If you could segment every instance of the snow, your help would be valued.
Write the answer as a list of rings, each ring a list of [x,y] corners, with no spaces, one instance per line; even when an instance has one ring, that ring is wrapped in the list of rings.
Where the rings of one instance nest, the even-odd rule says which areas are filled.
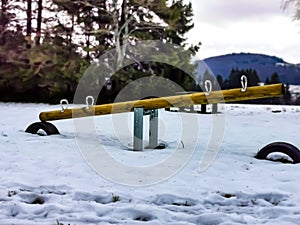
[[[290,85],[290,86],[289,90],[291,94],[292,100],[293,101],[295,102],[299,96],[300,94],[300,85]]]
[[[166,150],[146,150],[142,152],[127,151],[132,144],[131,126],[132,117],[130,113],[114,117],[110,116],[102,116],[95,118],[97,136],[108,152],[118,161],[133,166],[153,166],[159,172],[159,163],[173,156],[174,148],[181,152],[180,157],[192,147],[196,147],[191,158],[184,167],[171,177],[155,184],[142,186],[119,184],[102,176],[88,164],[79,148],[72,120],[65,120],[53,122],[59,129],[62,135],[44,136],[33,135],[24,132],[25,128],[32,122],[38,121],[38,113],[59,108],[57,105],[33,104],[0,103],[0,159],[0,224],[14,224],[18,225],[35,224],[129,224],[176,224],[180,225],[195,224],[207,225],[258,224],[277,224],[284,225],[299,224],[300,218],[300,164],[286,164],[263,160],[256,160],[254,156],[260,148],[271,142],[278,141],[286,141],[300,147],[299,131],[300,127],[300,106],[225,105],[225,112],[214,116],[210,115],[169,112],[160,109],[160,139],[168,145]],[[199,165],[212,133],[212,122],[215,116],[220,118],[225,115],[225,130],[218,155],[206,170],[201,169]],[[199,123],[199,136],[196,140],[193,133],[181,134],[182,119],[191,117],[196,118]],[[122,120],[128,129],[117,129]],[[118,169],[113,166],[110,169],[112,175]],[[147,137],[147,124],[144,133]]]

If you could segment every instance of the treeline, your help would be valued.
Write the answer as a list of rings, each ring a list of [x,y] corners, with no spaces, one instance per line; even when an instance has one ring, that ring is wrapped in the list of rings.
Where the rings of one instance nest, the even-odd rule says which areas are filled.
[[[207,71],[204,73],[203,80],[210,80],[214,83],[217,83],[222,90],[229,89],[238,88],[242,88],[241,82],[241,78],[244,74],[247,78],[247,87],[262,85],[274,84],[281,83],[280,77],[279,77],[278,73],[274,73],[264,81],[261,80],[259,75],[256,70],[252,69],[243,69],[233,68],[230,73],[227,79],[223,79],[222,75],[217,75],[216,78],[210,73]],[[274,98],[260,99],[248,101],[240,102],[240,103],[263,104],[295,104],[295,102],[292,102],[291,94],[289,90],[289,84],[285,84],[284,96],[280,98]]]
[[[112,49],[116,49],[115,61],[120,64],[124,58],[130,57],[124,46],[132,46],[139,40],[156,40],[176,44],[190,50],[188,55],[185,54],[185,58],[173,57],[173,61],[191,71],[195,68],[190,62],[190,58],[199,50],[199,45],[193,46],[186,46],[184,36],[193,26],[192,15],[192,5],[182,0],[167,1],[163,0],[154,1],[140,0],[75,0],[1,0],[0,11],[0,101],[50,102],[57,103],[60,99],[65,98],[72,101],[78,83],[85,72],[98,57]],[[191,88],[192,82],[185,72],[165,64],[146,62],[138,62],[120,70],[109,78],[104,74],[88,85],[92,88],[99,88],[100,95],[98,99],[98,103],[110,102],[114,100],[120,90],[130,82],[144,76],[162,76],[172,80],[187,89]],[[108,82],[104,89],[100,84]]]
[[[220,81],[220,85],[222,89],[238,88],[241,87],[241,77],[242,75],[246,75],[248,81],[247,85],[248,87],[262,85],[276,84],[281,83],[281,81],[277,72],[273,73],[270,77],[267,77],[265,81],[261,80],[259,75],[256,70],[250,69],[242,69],[240,70],[236,68],[233,68],[230,73],[229,78],[224,80],[224,82]],[[289,86],[288,83],[285,87],[284,96],[280,98],[274,98],[260,99],[248,101],[245,103],[262,104],[290,104],[292,103],[291,98],[291,94],[289,91]]]

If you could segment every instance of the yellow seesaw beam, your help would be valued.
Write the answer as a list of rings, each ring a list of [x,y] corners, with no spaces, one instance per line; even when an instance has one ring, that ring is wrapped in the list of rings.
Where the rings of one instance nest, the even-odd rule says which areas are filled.
[[[91,106],[90,108],[82,107],[84,108],[79,108],[67,109],[63,112],[59,110],[45,112],[41,112],[39,116],[41,121],[49,121],[82,117],[103,115],[115,113],[129,112],[136,108],[142,107],[146,110],[163,108],[178,107],[183,107],[200,104],[210,104],[226,102],[232,102],[249,100],[282,96],[284,92],[284,88],[282,84],[272,84],[274,85],[258,86],[252,87],[248,87],[246,92],[241,92],[241,88],[232,89],[228,90],[216,91],[211,92],[208,96],[202,92],[190,94],[180,95],[165,97],[148,99],[133,101],[115,103]]]

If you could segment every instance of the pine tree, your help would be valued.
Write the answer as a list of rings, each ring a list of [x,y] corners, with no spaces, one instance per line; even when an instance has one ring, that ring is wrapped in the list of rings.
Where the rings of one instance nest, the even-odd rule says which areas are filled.
[[[259,76],[256,71],[257,70],[250,69],[249,69],[247,74],[246,72],[246,76],[248,77],[248,86],[258,86],[258,82],[259,84],[260,82],[261,81]]]
[[[75,18],[76,26],[80,26],[82,30],[80,35],[85,37],[86,42],[82,43],[81,47],[86,53],[88,59],[100,56],[105,50],[116,49],[116,54],[110,66],[113,71],[121,65],[125,57],[134,57],[135,53],[129,51],[131,45],[134,46],[136,41],[145,40],[159,40],[165,42],[186,46],[184,34],[193,27],[192,18],[192,8],[191,3],[185,5],[182,0],[173,1],[169,6],[166,0],[153,1],[141,0],[113,0],[107,4],[104,0],[91,1],[93,0],[79,0],[75,2],[68,0],[53,0],[56,4],[67,12],[69,16]],[[112,78],[118,87],[115,91],[117,92],[127,83],[142,76],[153,75],[165,76],[188,89],[192,87],[192,82],[185,73],[171,66],[148,62],[137,62],[136,64],[122,69]],[[184,66],[193,70],[190,60],[191,54],[182,58],[179,55],[175,56],[176,50],[169,52],[170,56],[174,56],[172,60],[179,67]],[[198,51],[198,46],[192,46],[188,47],[194,52]],[[95,87],[98,80],[104,78],[99,78],[95,77],[95,81],[92,81]]]
[[[248,87],[253,86],[257,86],[260,81],[259,75],[257,74],[256,70],[251,69],[244,69],[240,70],[236,68],[233,68],[229,76],[227,84],[227,88],[237,88],[241,87],[241,79],[242,75],[245,75],[247,78],[247,85]]]
[[[267,77],[264,83],[265,83],[265,85],[271,84],[270,83],[269,77]]]
[[[271,75],[270,84],[274,84],[281,83],[279,76],[277,72],[276,72]]]
[[[217,81],[221,89],[225,88],[224,87],[223,77],[221,75],[217,75]]]
[[[236,88],[241,86],[240,82],[241,72],[236,68],[232,68],[231,72],[228,78],[228,86],[226,88],[232,89],[230,88]]]
[[[2,36],[3,44],[0,49],[1,68],[0,69],[0,90],[4,92],[0,100],[21,101],[35,101],[58,102],[59,98],[63,98],[73,95],[78,81],[83,72],[81,68],[85,66],[80,55],[76,53],[77,47],[73,46],[67,45],[64,36],[56,35],[58,24],[56,18],[52,16],[56,9],[46,0],[38,0],[37,2],[29,0],[22,3],[18,0],[14,1],[9,1],[9,5],[1,4],[5,6],[1,12],[1,16],[8,18],[4,27],[5,29]],[[52,10],[52,15],[48,13],[42,13],[46,10]],[[44,23],[51,20],[52,27]],[[13,18],[14,23],[10,22],[9,18]],[[26,24],[21,22],[26,20]],[[14,16],[18,13],[18,17]]]
[[[0,19],[0,60],[1,64],[0,73],[0,88],[6,87],[11,96],[29,98],[35,96],[56,102],[60,96],[71,96],[84,70],[92,60],[100,56],[106,51],[117,48],[116,63],[121,65],[123,59],[133,54],[125,48],[140,40],[158,40],[181,45],[195,53],[200,46],[188,46],[184,43],[185,39],[185,33],[193,27],[192,18],[192,7],[190,3],[186,4],[181,0],[175,0],[171,3],[166,0],[153,1],[143,0],[75,0],[28,0],[24,1],[16,0],[1,0]],[[143,76],[165,76],[188,89],[192,82],[186,74],[174,67],[157,63],[141,62],[123,69],[113,77],[114,87],[118,86],[117,91],[126,83]],[[168,52],[173,63],[179,67],[185,67],[192,72],[194,68],[190,61],[191,53],[187,54],[174,49]],[[97,82],[90,84],[96,86]]]

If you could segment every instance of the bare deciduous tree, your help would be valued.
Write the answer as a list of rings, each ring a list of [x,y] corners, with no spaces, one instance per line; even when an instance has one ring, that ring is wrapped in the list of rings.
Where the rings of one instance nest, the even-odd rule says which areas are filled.
[[[285,11],[286,10],[290,7],[294,7],[295,9],[293,17],[294,20],[300,20],[300,0],[283,0],[282,3],[282,7]]]

